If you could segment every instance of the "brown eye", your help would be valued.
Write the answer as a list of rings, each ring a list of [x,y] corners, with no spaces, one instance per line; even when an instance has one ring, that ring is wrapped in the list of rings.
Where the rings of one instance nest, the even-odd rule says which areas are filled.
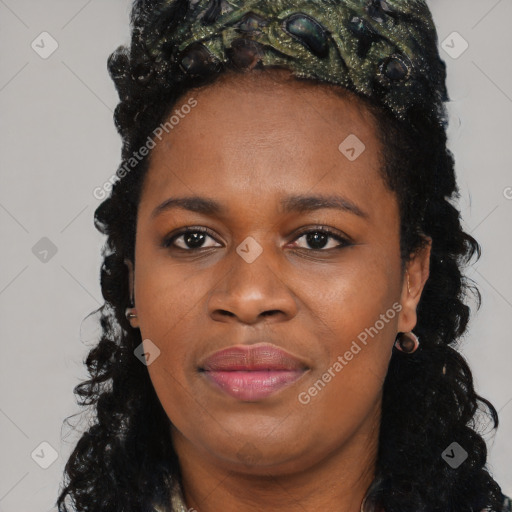
[[[306,231],[300,234],[295,240],[305,237],[305,241],[311,248],[311,250],[320,251],[324,250],[330,239],[337,241],[338,243],[328,249],[337,249],[352,245],[348,239],[334,232],[327,228],[320,228]]]
[[[166,248],[173,248],[188,251],[213,247],[212,245],[204,246],[205,241],[208,238],[213,238],[213,236],[209,230],[204,228],[188,228],[168,237],[163,241],[162,246]],[[182,239],[181,245],[176,245],[176,241]]]

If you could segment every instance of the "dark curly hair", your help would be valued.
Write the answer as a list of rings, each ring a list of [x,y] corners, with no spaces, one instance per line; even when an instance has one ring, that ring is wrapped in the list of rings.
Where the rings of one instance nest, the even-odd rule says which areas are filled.
[[[472,294],[479,309],[482,299],[473,281],[463,276],[463,269],[481,249],[477,241],[461,228],[460,213],[452,201],[459,197],[452,154],[447,148],[446,111],[433,108],[438,98],[447,102],[445,63],[437,57],[434,68],[442,83],[426,100],[427,108],[413,107],[405,120],[398,120],[373,99],[359,96],[375,120],[382,143],[382,172],[388,186],[396,193],[400,214],[400,244],[402,264],[425,243],[425,235],[432,239],[430,273],[417,309],[418,319],[415,331],[423,344],[413,356],[393,351],[383,390],[382,416],[375,478],[368,497],[377,499],[388,512],[418,511],[439,512],[500,511],[504,497],[499,486],[486,470],[487,448],[479,430],[485,420],[492,420],[493,428],[498,426],[498,414],[491,403],[476,393],[470,368],[455,346],[466,330],[470,314],[468,300]],[[124,258],[134,261],[135,233],[138,203],[150,156],[141,159],[131,171],[114,183],[111,193],[95,210],[95,227],[108,237],[102,251],[101,288],[105,303],[95,313],[100,312],[101,338],[84,360],[91,378],[73,388],[80,406],[89,406],[94,412],[94,420],[81,436],[65,467],[65,482],[57,500],[58,511],[151,511],[152,502],[169,508],[171,483],[181,479],[177,456],[171,444],[170,421],[156,395],[147,370],[132,353],[142,340],[139,329],[132,329],[124,314],[130,303],[128,273]],[[150,13],[156,30],[175,31],[190,2],[178,0],[161,16],[159,1],[136,0],[131,13],[132,34],[131,49],[121,46],[108,59],[108,70],[121,97],[113,118],[123,141],[121,168],[145,142],[153,130],[165,121],[179,99],[191,89],[212,84],[221,73],[239,72],[230,63],[204,77],[187,78],[166,74],[160,62],[157,67],[151,60],[139,36]],[[441,457],[442,452],[455,440],[469,453],[466,461],[454,471]],[[211,18],[220,2],[213,1]]]

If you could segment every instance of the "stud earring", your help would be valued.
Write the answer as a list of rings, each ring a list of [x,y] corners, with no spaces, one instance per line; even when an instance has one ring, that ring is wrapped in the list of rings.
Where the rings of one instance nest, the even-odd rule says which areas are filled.
[[[394,345],[394,347],[403,352],[407,354],[411,354],[415,352],[418,348],[420,343],[419,344],[419,339],[412,331],[408,332],[398,333]]]

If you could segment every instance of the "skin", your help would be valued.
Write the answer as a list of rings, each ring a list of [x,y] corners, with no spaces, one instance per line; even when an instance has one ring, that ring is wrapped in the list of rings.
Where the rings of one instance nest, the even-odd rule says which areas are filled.
[[[181,464],[187,506],[203,512],[318,510],[357,511],[373,478],[377,450],[383,384],[397,333],[411,331],[417,323],[416,308],[429,273],[430,245],[414,254],[406,266],[410,285],[401,269],[399,246],[399,213],[396,197],[385,185],[380,174],[380,149],[375,122],[358,98],[349,94],[335,94],[330,86],[297,82],[286,70],[222,76],[219,81],[188,93],[175,108],[193,96],[199,103],[154,147],[139,206],[136,237],[135,264],[127,260],[137,316],[130,324],[160,349],[160,355],[148,368],[154,388],[173,426],[170,433]],[[309,369],[298,381],[263,400],[250,402],[239,401],[213,387],[197,369],[204,356],[234,344],[249,344],[261,341],[271,342],[306,362]],[[298,400],[299,393],[308,391],[363,332],[395,305],[401,304],[401,311],[389,319],[356,355],[306,405]],[[367,214],[367,219],[335,208],[283,214],[278,205],[287,194],[339,195],[351,201]],[[153,210],[168,198],[194,195],[214,199],[227,209],[225,214],[208,215],[174,207],[152,219]],[[206,235],[201,249],[193,251],[182,236],[173,242],[176,248],[161,246],[167,236],[189,226],[209,228],[215,236]],[[348,247],[333,237],[315,245],[299,230],[314,228],[325,225],[351,241]],[[355,161],[350,161],[337,148],[349,134],[355,134],[367,147]],[[235,251],[247,237],[253,237],[263,252],[250,264]]]

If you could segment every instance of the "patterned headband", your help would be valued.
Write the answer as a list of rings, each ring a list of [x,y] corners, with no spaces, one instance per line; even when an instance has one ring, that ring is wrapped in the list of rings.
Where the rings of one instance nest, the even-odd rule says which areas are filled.
[[[405,119],[410,110],[422,109],[423,113],[439,116],[447,97],[445,86],[445,64],[439,57],[436,31],[431,14],[424,0],[162,0],[157,7],[146,7],[145,19],[136,30],[136,36],[145,48],[145,52],[160,70],[164,64],[172,67],[167,80],[178,81],[183,77],[197,77],[212,71],[218,71],[229,61],[238,68],[251,69],[256,66],[283,66],[291,70],[296,77],[312,78],[342,86],[362,95],[375,98],[400,119]],[[136,76],[142,83],[145,76]],[[170,23],[175,27],[169,30]]]

